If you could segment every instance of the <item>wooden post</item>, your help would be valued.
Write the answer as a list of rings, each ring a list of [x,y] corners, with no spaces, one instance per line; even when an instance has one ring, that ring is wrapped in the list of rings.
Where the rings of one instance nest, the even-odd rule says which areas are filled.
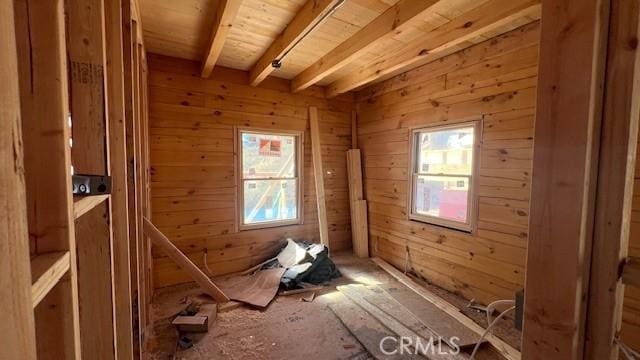
[[[312,155],[314,168],[314,176],[316,191],[316,195],[318,214],[320,238],[322,244],[329,247],[329,243],[327,219],[324,186],[324,174],[322,162],[322,155],[320,139],[320,135],[318,115],[318,111],[316,107],[309,107],[309,117],[311,136]]]
[[[0,139],[0,293],[0,308],[6,310],[0,323],[0,333],[3,337],[0,352],[0,359],[36,359],[35,334],[35,325],[31,301],[31,277],[29,261],[29,249],[23,157],[19,86],[13,1],[2,1],[0,5],[0,76]]]
[[[115,324],[117,351],[119,359],[133,359],[133,346],[131,292],[131,272],[129,246],[128,189],[125,118],[124,87],[122,5],[120,0],[105,1],[105,24],[107,68],[106,75],[107,79],[109,140],[110,169],[112,178],[111,204],[112,208],[113,254],[113,269]]]
[[[626,261],[629,245],[629,237],[638,133],[638,124],[640,117],[640,52],[637,48],[640,35],[639,21],[640,11],[640,0],[621,0],[610,2],[610,18],[607,54],[607,62],[598,174],[593,243],[586,336],[586,359],[618,359],[618,347],[614,339],[620,331],[624,293],[620,270]]]
[[[523,359],[582,359],[584,343],[584,322],[591,250],[601,108],[602,88],[604,73],[604,50],[606,46],[607,15],[601,6],[601,1],[565,0],[543,0],[541,37],[532,186],[525,294],[525,319],[523,333]]]
[[[640,105],[639,59],[637,48],[639,34],[638,21],[640,7],[637,0],[609,1],[543,0],[543,13],[535,139],[530,229],[528,249],[523,350],[523,359],[614,359],[618,357],[615,338],[620,327],[623,291],[620,271],[626,258]]]

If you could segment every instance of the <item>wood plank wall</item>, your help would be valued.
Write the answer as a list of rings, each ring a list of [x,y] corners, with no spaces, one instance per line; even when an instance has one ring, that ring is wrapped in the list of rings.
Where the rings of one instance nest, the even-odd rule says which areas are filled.
[[[536,93],[539,22],[535,22],[362,90],[357,95],[359,145],[363,154],[365,197],[368,201],[371,252],[404,270],[408,248],[410,266],[420,275],[439,286],[485,303],[499,299],[513,299],[515,291],[523,287],[528,229],[535,97]],[[483,118],[482,138],[477,199],[478,203],[477,230],[471,234],[407,220],[409,129],[415,127],[450,123],[470,117]]]
[[[625,286],[625,296],[623,304],[623,311],[621,333],[621,337],[623,342],[640,352],[640,288],[629,286]],[[632,209],[631,226],[629,238],[629,256],[640,257],[640,156],[637,156],[635,175],[634,194]]]
[[[273,78],[268,79],[259,87],[249,87],[247,72],[216,67],[210,79],[199,78],[199,63],[154,55],[149,56],[149,89],[152,216],[153,223],[199,266],[204,269],[204,256],[206,252],[208,267],[214,275],[243,270],[275,254],[284,237],[302,238],[319,242],[317,212],[308,122],[308,106],[313,105],[319,109],[330,245],[332,250],[351,248],[351,238],[346,167],[346,151],[351,145],[351,111],[353,104],[349,97],[326,100],[322,88],[313,88],[298,94],[289,94],[289,82]],[[259,128],[305,130],[304,169],[304,225],[236,232],[236,191],[234,149],[234,126]],[[186,274],[160,251],[154,248],[154,284],[159,287],[190,281]]]

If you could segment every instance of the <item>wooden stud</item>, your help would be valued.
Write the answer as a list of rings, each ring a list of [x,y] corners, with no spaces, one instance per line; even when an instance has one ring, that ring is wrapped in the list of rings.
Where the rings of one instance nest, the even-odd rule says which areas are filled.
[[[0,333],[3,337],[0,349],[0,359],[36,359],[35,332],[35,325],[31,302],[31,283],[29,265],[29,248],[23,155],[23,144],[21,126],[20,99],[13,1],[2,1],[0,7],[0,80],[0,143],[0,207],[0,308],[4,309],[3,319],[0,323]]]
[[[213,28],[211,32],[209,43],[206,49],[205,55],[202,61],[202,66],[201,75],[204,79],[209,77],[219,57],[225,42],[228,33],[236,16],[242,2],[241,0],[220,0],[215,18]]]
[[[593,226],[593,211],[595,196],[602,92],[604,77],[608,15],[599,1],[543,0],[540,58],[535,127],[533,169],[525,291],[525,315],[522,352],[524,358],[567,359],[583,359],[585,318]]]
[[[342,68],[363,55],[379,41],[390,38],[397,33],[408,29],[414,19],[418,18],[433,5],[439,1],[436,0],[402,0],[387,10],[351,37],[323,56],[293,79],[291,85],[293,93],[305,89]]]
[[[318,114],[318,109],[315,107],[309,107],[309,115],[310,131],[315,184],[316,188],[316,197],[317,203],[320,238],[322,244],[329,247],[328,228],[325,198],[324,175],[322,160],[322,152],[320,140],[320,134]]]
[[[132,307],[131,298],[131,272],[129,246],[128,193],[127,186],[128,182],[126,144],[125,108],[123,48],[123,15],[122,4],[120,0],[105,1],[105,28],[107,65],[106,70],[108,106],[109,144],[110,169],[112,184],[111,198],[113,242],[112,240],[115,324],[117,351],[119,359],[133,359]]]
[[[106,78],[104,4],[102,0],[70,0],[66,2],[67,24],[68,28],[67,41],[69,61],[71,67],[70,92],[73,141],[72,154],[72,162],[75,172],[81,174],[110,175],[109,160],[109,122],[107,108],[110,100],[105,92]],[[80,325],[83,357],[91,357],[101,359],[118,359],[114,321],[113,290],[112,229],[110,225],[112,217],[111,202],[106,202],[97,206],[76,221],[76,231],[78,258],[78,283],[80,307]]]
[[[145,217],[144,222],[144,230],[147,236],[149,236],[155,245],[163,249],[172,260],[191,275],[194,280],[200,285],[207,294],[211,296],[219,303],[229,302],[229,298],[187,257],[178,249],[173,244],[170,240],[147,219]]]
[[[46,296],[35,309],[37,347],[38,359],[80,359],[80,342],[75,232],[74,228],[70,170],[71,166],[68,91],[67,82],[60,79],[68,79],[64,0],[22,0],[16,2],[16,29],[18,45],[21,102],[25,156],[25,163],[29,232],[34,254],[61,251],[69,251],[70,270]]]
[[[540,9],[539,0],[491,0],[461,16],[436,29],[424,37],[419,38],[407,44],[399,51],[382,58],[353,71],[348,75],[335,81],[327,87],[326,92],[327,97],[333,97],[375,81],[408,70],[437,59],[443,55],[448,54],[447,50],[460,46],[467,46],[468,41],[487,33],[492,33],[516,19],[539,13]]]
[[[352,110],[351,119],[351,136],[352,142],[351,147],[352,149],[356,149],[358,148],[357,129],[357,112],[356,110]]]
[[[274,69],[271,62],[278,59],[289,50],[312,28],[317,25],[321,18],[325,16],[340,0],[320,0],[318,1],[307,1],[283,31],[272,43],[269,47],[253,66],[250,72],[250,83],[253,87],[259,85]]]
[[[640,0],[610,1],[610,11],[606,69],[599,156],[598,163],[597,196],[595,204],[595,213],[588,310],[586,322],[586,359],[618,359],[618,346],[615,340],[621,330],[624,288],[620,275],[620,267],[626,260],[629,247],[629,236],[634,186],[634,176],[640,114],[640,52],[637,48],[640,35]]]

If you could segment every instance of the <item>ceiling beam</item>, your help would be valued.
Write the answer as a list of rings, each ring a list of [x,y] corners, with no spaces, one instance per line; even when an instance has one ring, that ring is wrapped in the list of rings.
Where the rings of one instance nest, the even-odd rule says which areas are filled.
[[[424,36],[406,44],[400,51],[378,59],[335,81],[326,88],[326,96],[331,97],[361,87],[374,81],[406,71],[471,45],[471,41],[485,35],[496,37],[502,29],[504,33],[512,29],[507,26],[513,23],[521,25],[525,23],[515,21],[526,17],[532,21],[540,18],[541,7],[540,0],[491,0],[439,27]]]
[[[205,78],[209,77],[219,57],[225,42],[228,33],[236,16],[242,2],[241,0],[220,0],[213,25],[208,46],[202,61],[201,77]]]
[[[250,72],[250,82],[252,86],[258,86],[274,69],[272,65],[273,60],[278,59],[288,51],[315,26],[320,22],[322,18],[334,8],[341,0],[308,0],[291,21],[280,35],[277,37],[266,51],[253,66]]]
[[[391,7],[348,39],[296,76],[292,81],[292,91],[296,92],[307,88],[345,66],[362,55],[378,41],[394,36],[403,31],[413,19],[417,18],[435,4],[439,0],[402,0],[395,5]]]

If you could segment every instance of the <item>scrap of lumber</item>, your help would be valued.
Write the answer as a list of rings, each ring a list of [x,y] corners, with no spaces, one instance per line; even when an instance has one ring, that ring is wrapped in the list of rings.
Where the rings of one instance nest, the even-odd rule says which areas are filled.
[[[325,288],[322,286],[315,286],[317,287],[312,287],[299,289],[287,290],[279,292],[278,295],[283,296],[293,295],[302,293],[319,291]]]
[[[408,277],[385,261],[379,258],[371,259],[379,266],[400,282],[428,301],[435,305],[442,310],[476,333],[480,337],[486,330],[466,316],[457,308],[429,291]],[[489,343],[495,347],[498,352],[508,360],[517,360],[521,359],[521,353],[517,350],[499,338],[491,334],[487,334],[485,338]]]
[[[345,295],[383,325],[397,335],[398,338],[402,338],[411,339],[413,345],[418,344],[423,348],[430,344],[432,344],[441,351],[429,351],[428,349],[426,354],[422,354],[433,360],[447,359],[458,360],[467,358],[459,354],[453,354],[457,351],[448,346],[445,342],[438,344],[439,339],[438,335],[422,324],[416,319],[401,305],[396,302],[392,299],[385,308],[392,313],[387,313],[377,306],[365,299],[376,294],[363,285],[355,284],[356,285],[339,286],[338,290]],[[383,301],[377,304],[381,305],[387,301]],[[394,315],[399,316],[397,319]]]
[[[435,328],[431,327],[432,322],[427,322],[415,315],[414,308],[406,306],[406,304],[400,302],[380,287],[376,286],[367,286],[368,293],[364,298],[365,300],[394,318],[405,326],[411,329],[415,332],[424,336],[435,336],[453,347],[457,346],[464,348],[470,345],[475,345],[478,341],[478,337],[474,335],[471,343],[462,343],[460,338],[457,333],[444,333],[438,332]]]
[[[352,149],[347,151],[347,164],[349,192],[351,220],[352,241],[354,254],[361,258],[369,257],[368,244],[367,204],[363,197],[362,169],[361,166],[361,154],[359,149]]]
[[[627,262],[624,268],[622,279],[624,284],[634,286],[640,288],[640,258],[630,257]]]
[[[465,349],[476,345],[479,339],[477,334],[430,302],[425,300],[421,296],[410,289],[400,284],[382,284],[378,286],[403,306],[407,308],[415,317],[430,328],[434,332],[447,341],[453,337],[457,338],[456,344],[461,348]]]
[[[177,316],[171,323],[181,332],[197,332],[195,333],[203,332],[207,332],[209,328],[209,319],[205,316],[201,316],[196,315],[192,316]]]
[[[335,297],[335,302],[329,304],[329,307],[349,331],[364,347],[375,359],[393,360],[398,359],[398,360],[407,358],[397,352],[393,353],[396,344],[390,341],[382,342],[383,338],[395,336],[392,332],[369,315],[362,309],[348,299],[342,293],[337,293]],[[392,353],[392,356],[385,354],[381,348],[381,342],[384,347],[385,352]]]
[[[202,287],[205,292],[214,298],[217,302],[222,303],[229,301],[228,297],[190,260],[158,229],[146,218],[144,218],[144,230],[147,236],[149,236],[155,245],[163,249],[171,259],[175,261],[178,266],[183,269]]]
[[[316,196],[318,212],[319,228],[321,244],[329,247],[328,229],[326,209],[324,185],[324,174],[322,162],[318,113],[318,109],[315,107],[309,107],[309,117],[312,153],[314,172],[314,177],[316,189]]]

